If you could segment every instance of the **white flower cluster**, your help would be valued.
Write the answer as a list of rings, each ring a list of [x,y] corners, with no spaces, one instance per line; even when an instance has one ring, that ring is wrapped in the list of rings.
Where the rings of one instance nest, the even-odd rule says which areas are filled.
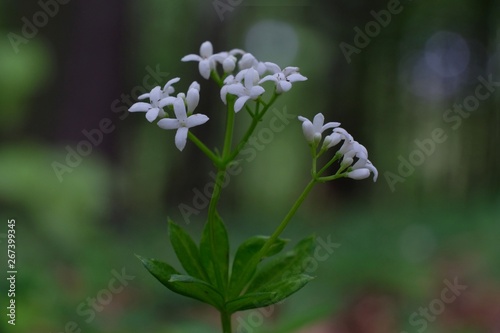
[[[130,112],[146,112],[146,117],[149,122],[153,122],[158,118],[163,118],[157,123],[160,128],[167,129],[177,129],[175,140],[176,147],[182,152],[186,144],[189,128],[203,124],[210,119],[205,115],[193,113],[199,102],[199,96],[200,86],[197,82],[193,82],[189,88],[187,94],[179,93],[176,97],[170,96],[176,90],[171,86],[181,80],[179,78],[175,78],[168,81],[162,90],[160,86],[153,88],[151,92],[142,95],[137,98],[141,100],[149,98],[150,103],[142,102],[138,102],[132,105],[129,109]],[[173,109],[176,119],[168,118],[168,113],[163,109],[168,105]]]
[[[308,80],[307,78],[299,73],[299,67],[287,67],[282,70],[279,66],[271,62],[261,62],[255,58],[252,54],[239,49],[235,49],[214,54],[212,44],[206,40],[201,46],[199,55],[191,54],[186,56],[181,59],[183,61],[198,61],[200,74],[206,79],[210,79],[211,73],[216,73],[218,63],[221,65],[225,75],[224,84],[221,89],[220,95],[223,102],[227,104],[227,94],[236,95],[237,99],[235,103],[235,112],[239,112],[248,100],[255,100],[266,91],[260,84],[269,81],[275,82],[275,92],[278,94],[289,91],[292,87],[293,82]]]
[[[378,176],[378,172],[374,165],[368,159],[368,153],[365,147],[354,140],[352,136],[344,129],[339,127],[341,123],[335,122],[329,122],[324,125],[324,114],[318,113],[314,118],[312,122],[305,117],[299,116],[298,119],[303,122],[302,125],[304,136],[309,144],[317,147],[323,138],[323,131],[333,128],[332,133],[324,138],[322,146],[322,150],[327,150],[337,145],[342,141],[344,142],[337,153],[342,155],[342,160],[340,164],[340,170],[347,170],[347,177],[358,180],[368,178],[373,172],[373,180],[376,181]]]
[[[282,70],[278,65],[270,62],[260,62],[251,54],[239,49],[213,54],[213,45],[207,41],[201,45],[199,55],[192,54],[184,57],[180,61],[199,61],[199,73],[208,80],[213,72],[218,78],[217,69],[217,64],[221,64],[224,72],[224,81],[220,94],[222,101],[227,105],[227,94],[238,96],[234,108],[235,112],[240,111],[248,100],[257,100],[266,90],[260,85],[264,82],[272,80],[275,84],[275,93],[280,94],[290,90],[293,82],[308,80],[301,75],[298,67],[287,67]],[[154,87],[151,91],[138,97],[139,100],[149,99],[149,103],[145,102],[137,102],[129,108],[129,112],[145,112],[148,121],[152,122],[159,118],[158,126],[163,129],[177,129],[175,143],[177,148],[182,151],[186,144],[189,128],[203,124],[210,119],[205,115],[193,113],[199,102],[200,85],[196,82],[192,83],[186,94],[180,93],[175,97],[171,96],[175,91],[172,85],[180,81],[180,78],[175,78],[168,81],[162,90],[161,86]],[[167,106],[174,111],[175,118],[169,118],[169,113],[164,110]]]

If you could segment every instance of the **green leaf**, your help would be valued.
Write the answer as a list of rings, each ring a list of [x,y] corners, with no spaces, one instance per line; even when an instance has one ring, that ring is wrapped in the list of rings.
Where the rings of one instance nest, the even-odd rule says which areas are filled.
[[[219,215],[217,214],[213,221],[213,236],[210,235],[211,229],[209,226],[209,222],[207,222],[203,231],[200,243],[200,255],[203,266],[208,275],[210,283],[218,287],[219,290],[225,290],[227,286],[229,266],[229,243],[227,231],[223,222]]]
[[[208,277],[203,267],[198,247],[189,235],[179,226],[169,219],[169,227],[170,241],[179,260],[186,272],[190,275],[201,280],[208,281]]]
[[[273,304],[272,301],[276,298],[277,294],[276,292],[262,292],[256,293],[246,294],[226,303],[226,308],[229,313],[233,313],[239,311],[262,307]]]
[[[142,262],[146,269],[165,286],[172,291],[185,296],[199,300],[205,303],[210,304],[220,310],[224,308],[224,301],[222,295],[211,285],[203,281],[193,277],[179,274],[173,267],[166,263],[153,259],[149,259],[137,256]]]
[[[256,267],[250,271],[246,269],[250,261],[263,247],[269,238],[268,236],[254,236],[244,241],[239,247],[235,255],[233,263],[229,289],[229,297],[234,298],[238,296],[246,285],[248,284],[255,273]],[[270,247],[264,257],[268,257],[276,254],[282,251],[288,240],[281,239],[277,239]]]
[[[253,293],[248,293],[231,301],[226,304],[226,309],[231,313],[238,311],[268,306],[279,302],[290,296],[305,286],[305,285],[314,278],[304,274],[299,274],[284,279],[276,283],[264,286],[259,290]]]
[[[314,249],[315,239],[313,235],[302,240],[291,250],[277,257],[259,269],[246,292],[254,292],[260,289],[262,286],[276,283],[287,277],[300,274],[304,272],[304,263],[307,258],[312,257]]]

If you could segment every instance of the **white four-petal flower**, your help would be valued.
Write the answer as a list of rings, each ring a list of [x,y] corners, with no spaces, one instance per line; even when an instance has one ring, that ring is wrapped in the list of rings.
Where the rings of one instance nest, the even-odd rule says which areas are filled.
[[[337,127],[341,124],[337,122],[329,122],[324,125],[324,117],[322,113],[318,113],[314,118],[312,123],[306,117],[299,116],[298,119],[303,122],[302,125],[304,135],[306,139],[310,144],[321,141],[323,131],[327,129]]]
[[[221,98],[224,103],[228,103],[226,98],[228,93],[237,96],[238,98],[235,103],[234,108],[235,112],[239,112],[243,107],[246,102],[251,99],[254,100],[256,99],[265,92],[264,88],[258,85],[259,80],[260,78],[258,72],[252,68],[241,70],[235,78],[231,76],[225,79],[226,84],[221,90]],[[241,77],[243,77],[243,83],[241,83]]]
[[[276,93],[280,94],[289,91],[292,87],[292,83],[294,82],[307,80],[307,78],[299,73],[299,67],[287,67],[282,70],[279,66],[271,62],[266,62],[265,64],[268,71],[274,74],[265,77],[260,80],[259,84],[267,81],[271,81],[275,82],[276,86]]]
[[[161,119],[158,123],[158,126],[163,129],[177,129],[175,137],[175,144],[177,148],[181,151],[183,150],[186,144],[188,133],[188,129],[205,123],[210,119],[206,115],[200,114],[194,114],[188,115],[186,108],[185,100],[181,97],[176,98],[168,98],[168,104],[172,104],[173,106],[176,117],[176,119],[168,118]],[[186,101],[188,99],[186,96]]]
[[[199,72],[205,79],[209,79],[211,71],[215,69],[216,65],[215,59],[213,57],[213,47],[210,41],[205,41],[200,47],[200,55],[192,54],[182,57],[181,61],[185,62],[190,61],[199,61]]]
[[[162,97],[163,92],[160,86],[156,86],[149,94],[144,94],[141,96],[143,99],[149,97],[151,103],[142,102],[138,102],[132,105],[129,109],[130,112],[146,112],[146,119],[150,122],[152,122],[159,117],[163,117],[167,114],[163,111],[163,107],[167,105]]]

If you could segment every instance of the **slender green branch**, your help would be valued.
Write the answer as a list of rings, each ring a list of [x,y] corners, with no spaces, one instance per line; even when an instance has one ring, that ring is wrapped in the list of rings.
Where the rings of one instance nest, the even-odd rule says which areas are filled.
[[[285,229],[290,221],[314,186],[318,180],[312,179],[307,185],[297,200],[291,208],[274,232],[266,242],[259,252],[249,261],[245,268],[242,276],[246,276],[252,271],[256,268],[260,261],[265,255],[269,249]]]
[[[342,178],[346,176],[347,172],[343,173],[338,173],[337,171],[337,173],[331,176],[323,177],[319,177],[317,178],[318,182],[325,182],[332,181],[337,179]]]
[[[218,164],[216,164],[218,169],[214,188],[208,210],[208,222],[210,242],[212,245],[211,251],[214,259],[216,255],[215,232],[214,225],[217,213],[216,208],[221,195],[222,186],[226,171],[227,165],[231,161],[228,157],[231,150],[234,125],[234,97],[228,97],[228,105],[226,123],[226,130],[224,140],[224,144],[222,152],[222,161]],[[227,276],[222,276],[222,273],[218,266],[217,260],[213,260],[215,273],[218,285],[224,294],[227,284]]]
[[[261,120],[272,104],[275,102],[279,95],[275,93],[267,104],[263,102],[258,101],[258,105],[261,103],[265,106],[262,111],[258,112],[259,107],[257,107],[255,117],[254,117],[250,126],[245,134],[229,158],[230,161],[234,160],[240,152],[244,147],[255,130],[258,124]]]
[[[229,156],[231,151],[233,135],[235,114],[234,109],[234,102],[235,98],[232,96],[228,96],[228,105],[226,125],[226,129],[222,154],[222,156],[224,167],[233,160]]]
[[[317,174],[319,176],[320,176],[336,161],[343,156],[341,155],[343,154],[336,153],[332,159],[326,164],[325,165]]]
[[[314,186],[318,182],[313,178],[307,185],[297,200],[271,236],[267,241],[259,252],[257,256],[259,260],[264,256],[270,247],[285,229],[292,218],[295,214]]]
[[[190,131],[188,133],[188,137],[205,155],[216,165],[220,164],[220,158],[202,142]]]
[[[223,79],[221,79],[221,78],[216,70],[212,70],[210,74],[211,78],[217,83],[219,87],[222,87],[224,84]]]

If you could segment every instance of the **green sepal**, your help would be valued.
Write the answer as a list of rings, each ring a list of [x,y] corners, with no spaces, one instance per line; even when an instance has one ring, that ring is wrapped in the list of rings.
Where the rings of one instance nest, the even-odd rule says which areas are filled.
[[[279,282],[285,277],[298,275],[304,272],[304,268],[303,265],[305,260],[313,255],[315,240],[315,236],[310,236],[300,241],[291,251],[289,251],[276,257],[271,261],[260,268],[258,270],[255,276],[249,286],[246,293],[256,292],[266,285],[271,285]]]
[[[213,306],[220,310],[224,308],[224,300],[222,295],[218,292],[216,288],[206,282],[193,277],[181,274],[168,264],[154,259],[149,259],[136,255],[141,261],[148,271],[159,281],[170,290],[174,292],[188,297],[193,298]]]
[[[229,260],[229,246],[228,233],[222,220],[217,213],[213,223],[213,229],[214,233],[213,237],[214,244],[211,243],[209,222],[206,222],[200,242],[200,255],[202,264],[208,275],[209,281],[211,284],[217,286],[218,290],[222,291],[226,289],[228,280]],[[218,274],[220,278],[217,278],[216,274]]]
[[[231,277],[229,287],[229,297],[234,298],[239,296],[243,289],[250,281],[254,275],[256,270],[256,266],[253,270],[247,270],[246,268],[251,260],[263,247],[269,238],[268,236],[254,236],[244,241],[237,249],[233,263]],[[288,242],[288,240],[282,239],[276,239],[270,247],[262,259],[275,255],[282,251],[285,246]]]
[[[186,231],[169,219],[169,234],[171,243],[179,261],[181,263],[187,274],[204,281],[208,281],[208,277],[203,266],[198,247]]]
[[[303,274],[291,276],[278,282],[263,286],[257,291],[252,293],[248,293],[231,301],[226,304],[226,309],[231,313],[239,311],[268,306],[279,302],[287,298],[305,286],[313,277]]]

